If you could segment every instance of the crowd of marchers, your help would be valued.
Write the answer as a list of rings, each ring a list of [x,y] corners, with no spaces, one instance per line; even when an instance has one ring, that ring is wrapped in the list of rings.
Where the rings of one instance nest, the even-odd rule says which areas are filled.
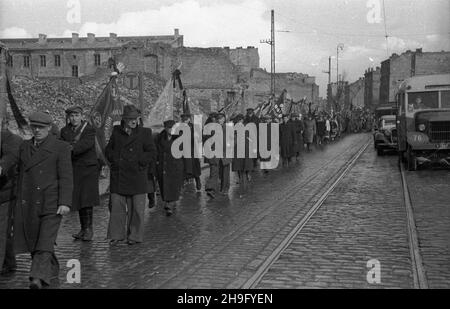
[[[59,265],[54,248],[63,215],[75,210],[79,213],[80,230],[72,235],[75,240],[88,241],[93,240],[93,208],[100,204],[99,181],[102,166],[96,141],[96,128],[84,119],[82,106],[73,106],[66,110],[66,126],[59,130],[49,113],[38,111],[32,113],[28,119],[33,137],[25,140],[10,131],[8,115],[3,119],[1,137],[0,180],[0,263],[2,276],[16,271],[15,254],[30,253],[32,261],[29,278],[30,288],[40,289],[51,286],[58,277]],[[173,215],[184,184],[194,181],[197,192],[204,190],[212,200],[219,195],[227,195],[230,187],[230,172],[237,172],[239,198],[246,193],[254,171],[261,168],[266,175],[272,167],[268,166],[270,158],[250,157],[249,136],[245,136],[245,156],[229,158],[224,156],[200,159],[194,156],[177,158],[172,154],[172,145],[179,135],[173,135],[174,120],[166,120],[162,131],[154,132],[149,128],[143,127],[142,116],[139,110],[132,105],[125,105],[121,122],[114,127],[104,152],[109,168],[109,222],[106,235],[112,247],[121,243],[135,245],[144,242],[144,208],[155,209],[159,194],[167,216]],[[343,125],[337,117],[322,113],[308,113],[305,117],[295,113],[283,115],[279,118],[270,116],[256,116],[253,109],[249,108],[246,115],[236,114],[228,119],[224,113],[210,113],[205,124],[213,122],[224,127],[229,122],[246,124],[279,123],[279,164],[282,169],[297,161],[303,151],[312,151],[311,145],[328,143],[340,137]],[[193,130],[192,115],[182,114],[180,120]],[[206,166],[210,171],[203,187],[200,177]],[[271,140],[270,126],[268,126],[267,138]],[[210,137],[203,134],[203,141]],[[191,133],[193,146],[195,139]]]

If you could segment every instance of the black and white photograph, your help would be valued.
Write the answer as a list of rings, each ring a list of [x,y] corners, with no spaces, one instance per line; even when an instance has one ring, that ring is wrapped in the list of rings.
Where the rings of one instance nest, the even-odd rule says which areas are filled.
[[[0,0],[0,290],[158,290],[173,291],[163,304],[194,304],[202,307],[225,304],[280,304],[277,291],[296,290],[449,289],[450,281],[450,0]]]

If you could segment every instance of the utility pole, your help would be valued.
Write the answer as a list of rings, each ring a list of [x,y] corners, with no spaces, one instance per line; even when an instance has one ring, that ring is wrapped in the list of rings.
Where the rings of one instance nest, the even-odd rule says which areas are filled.
[[[324,73],[328,74],[328,84],[331,84],[331,55],[329,58],[329,62],[328,71],[321,71]]]
[[[336,83],[337,81],[337,87],[339,84],[339,71],[338,67],[339,55],[339,49],[343,50],[344,44],[340,43],[337,46],[337,51],[336,64],[337,62],[336,67],[337,67],[336,72],[337,79]]]
[[[0,131],[5,115],[6,117],[6,109],[8,97],[7,96],[7,89],[6,85],[7,81],[7,74],[6,70],[7,70],[6,66],[7,60],[6,62],[7,53],[6,46],[1,43],[0,44]],[[1,135],[0,137],[0,152],[1,150]]]
[[[274,18],[274,10],[271,10],[271,39],[269,40],[261,40],[260,43],[266,43],[270,45],[271,45],[271,87],[270,92],[273,98],[275,97],[275,39]]]

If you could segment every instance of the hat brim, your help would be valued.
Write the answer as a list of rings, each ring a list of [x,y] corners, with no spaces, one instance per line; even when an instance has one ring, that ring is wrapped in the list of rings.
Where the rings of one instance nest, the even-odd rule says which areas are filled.
[[[34,126],[43,127],[51,126],[51,123],[47,123],[49,124],[38,122],[32,121],[28,124],[30,124],[30,126]]]
[[[132,113],[134,114],[127,114],[122,116],[122,119],[136,119],[141,116],[139,115],[141,114],[135,113],[137,114]]]

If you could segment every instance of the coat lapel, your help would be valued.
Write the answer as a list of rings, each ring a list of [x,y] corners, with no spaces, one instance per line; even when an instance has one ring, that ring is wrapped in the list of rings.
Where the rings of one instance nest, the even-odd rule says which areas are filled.
[[[28,162],[25,162],[25,171],[29,170],[29,169],[45,160],[53,151],[52,147],[54,143],[54,137],[50,135],[47,139],[30,158],[29,155],[29,149],[25,150],[27,151],[27,157],[29,158]],[[28,146],[28,147],[32,147],[31,142]]]
[[[139,127],[129,136],[122,128],[122,132],[121,132],[125,137],[126,138],[124,143],[123,146],[125,147],[133,143],[137,139],[140,134],[140,129]]]

